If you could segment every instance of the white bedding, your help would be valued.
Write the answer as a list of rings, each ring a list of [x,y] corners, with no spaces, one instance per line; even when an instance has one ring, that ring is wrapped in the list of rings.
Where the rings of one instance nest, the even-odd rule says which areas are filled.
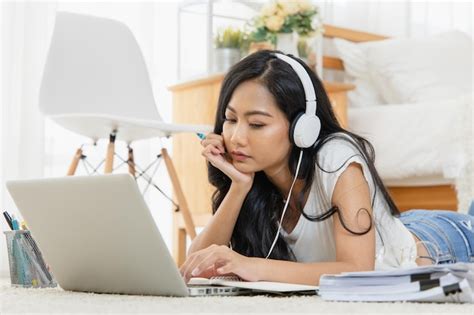
[[[473,95],[465,95],[448,100],[406,104],[381,105],[359,108],[348,108],[349,130],[367,138],[374,145],[376,156],[375,164],[383,180],[387,183],[405,183],[402,185],[409,185],[413,182],[418,185],[435,185],[453,182],[466,170],[467,163],[472,160],[472,117]]]

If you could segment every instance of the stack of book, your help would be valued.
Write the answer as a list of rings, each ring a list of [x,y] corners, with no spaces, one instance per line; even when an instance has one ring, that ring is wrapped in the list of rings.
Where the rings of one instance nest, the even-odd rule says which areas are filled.
[[[341,301],[408,301],[431,302],[451,302],[474,303],[474,263],[457,263],[455,264],[447,264],[415,267],[415,268],[381,271],[359,272],[342,273],[338,275],[323,275],[320,280],[319,294],[324,300]]]

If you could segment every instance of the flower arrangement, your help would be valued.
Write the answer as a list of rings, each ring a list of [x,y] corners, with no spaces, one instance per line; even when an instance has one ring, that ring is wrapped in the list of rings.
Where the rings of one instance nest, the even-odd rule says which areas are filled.
[[[261,10],[260,15],[255,18],[253,22],[254,31],[250,35],[250,39],[255,42],[268,41],[275,43],[277,33],[291,33],[295,32],[302,37],[310,37],[316,35],[316,32],[322,31],[319,15],[318,8],[308,0],[276,0],[264,5]]]

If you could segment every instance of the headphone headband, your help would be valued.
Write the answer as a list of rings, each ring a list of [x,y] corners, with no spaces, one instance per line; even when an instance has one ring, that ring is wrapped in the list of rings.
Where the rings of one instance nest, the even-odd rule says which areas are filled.
[[[279,53],[275,53],[275,56],[289,64],[297,74],[303,86],[305,94],[306,102],[306,109],[305,113],[308,115],[316,115],[316,96],[313,84],[307,72],[301,64],[292,58],[286,55]]]

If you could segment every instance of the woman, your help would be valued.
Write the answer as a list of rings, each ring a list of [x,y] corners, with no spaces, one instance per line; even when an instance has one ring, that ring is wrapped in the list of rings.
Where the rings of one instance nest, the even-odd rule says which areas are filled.
[[[273,51],[265,50],[249,55],[233,67],[224,78],[218,103],[214,131],[201,142],[204,148],[202,153],[208,162],[209,180],[216,188],[213,198],[213,218],[191,244],[188,257],[180,270],[187,282],[190,278],[232,274],[248,281],[262,280],[315,285],[322,274],[379,269],[411,265],[472,260],[474,248],[473,217],[445,211],[412,211],[401,215],[387,191],[374,166],[374,149],[367,140],[342,128],[337,121],[322,84],[315,74],[299,59]],[[295,142],[293,123],[307,108],[308,84],[315,94],[317,102],[316,114],[320,122],[320,130],[313,145],[302,147]],[[296,65],[308,75],[305,79],[296,72]]]

